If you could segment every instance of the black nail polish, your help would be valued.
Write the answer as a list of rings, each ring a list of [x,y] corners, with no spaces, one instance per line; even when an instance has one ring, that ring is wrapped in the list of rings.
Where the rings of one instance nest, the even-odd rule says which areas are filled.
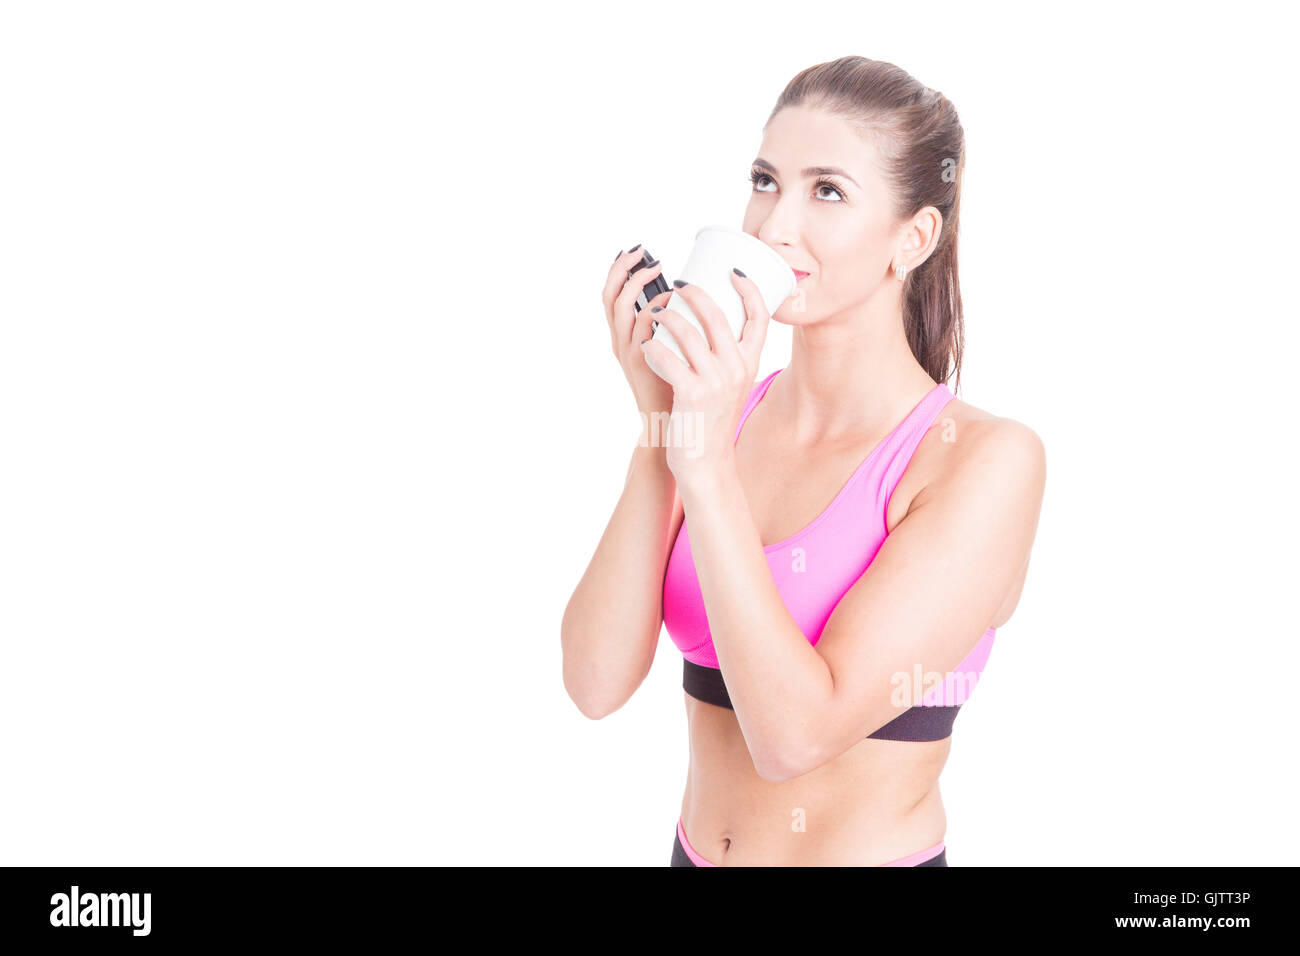
[[[651,309],[652,313],[656,313],[663,310],[663,306],[656,306]]]
[[[733,268],[733,272],[741,277],[746,277],[746,274],[737,268]]]
[[[649,341],[649,339],[644,339],[638,344],[642,344],[642,345]]]
[[[645,268],[650,269],[660,264],[660,260],[654,258],[652,261],[645,263]]]
[[[628,253],[633,252],[637,249],[642,245],[638,243],[638,244],[631,248],[632,249],[627,250]]]
[[[676,288],[681,288],[689,284],[689,283],[684,280],[676,279],[673,284]]]

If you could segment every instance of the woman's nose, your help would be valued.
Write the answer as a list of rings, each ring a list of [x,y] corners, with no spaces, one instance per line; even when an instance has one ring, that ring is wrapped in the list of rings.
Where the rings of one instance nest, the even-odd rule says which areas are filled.
[[[798,234],[798,225],[791,208],[778,202],[760,225],[757,235],[758,238],[774,248],[792,244]]]

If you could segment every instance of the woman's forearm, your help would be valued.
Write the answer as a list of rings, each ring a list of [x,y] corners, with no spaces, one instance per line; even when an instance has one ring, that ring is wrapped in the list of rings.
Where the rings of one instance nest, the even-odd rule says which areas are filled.
[[[665,462],[663,447],[637,445],[634,449],[622,494],[584,574],[566,607],[562,624],[563,678],[567,692],[584,714],[596,720],[621,707],[641,683],[650,669],[662,623],[662,586],[671,543],[670,537],[676,492],[675,481]]]
[[[758,773],[766,779],[785,779],[788,758],[810,735],[810,724],[832,695],[833,684],[830,670],[794,621],[777,588],[733,464],[729,463],[696,475],[679,487],[690,532],[690,543],[714,647],[732,703]]]

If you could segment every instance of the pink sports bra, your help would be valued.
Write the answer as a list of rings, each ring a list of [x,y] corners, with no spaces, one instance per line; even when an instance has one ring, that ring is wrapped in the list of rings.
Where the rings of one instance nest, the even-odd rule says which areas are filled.
[[[815,646],[835,606],[871,563],[887,536],[887,511],[890,499],[919,443],[940,412],[954,396],[944,383],[938,383],[864,460],[821,514],[796,534],[764,548],[774,581],[789,612],[811,644]],[[663,620],[671,638],[684,657],[683,687],[692,697],[719,706],[732,708],[713,645],[689,542],[687,522],[683,519],[666,568],[663,596]],[[995,628],[988,629],[953,673],[923,696],[922,701],[870,734],[868,738],[913,741],[938,740],[950,736],[958,710],[981,675],[994,641]],[[743,425],[781,368],[754,387],[741,415],[732,444],[738,440]]]

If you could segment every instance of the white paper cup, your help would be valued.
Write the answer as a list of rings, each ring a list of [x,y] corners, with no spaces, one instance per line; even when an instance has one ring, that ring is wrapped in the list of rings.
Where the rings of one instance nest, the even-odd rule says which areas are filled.
[[[679,276],[683,280],[702,289],[725,315],[734,340],[738,340],[746,317],[743,299],[732,283],[732,270],[737,267],[755,284],[769,314],[774,313],[798,288],[795,273],[776,251],[759,239],[740,230],[722,226],[706,226],[697,233],[694,246]],[[679,291],[675,289],[665,307],[681,315],[696,328],[707,345],[710,337]],[[688,365],[689,361],[665,325],[661,322],[652,334],[653,339],[664,344]]]

